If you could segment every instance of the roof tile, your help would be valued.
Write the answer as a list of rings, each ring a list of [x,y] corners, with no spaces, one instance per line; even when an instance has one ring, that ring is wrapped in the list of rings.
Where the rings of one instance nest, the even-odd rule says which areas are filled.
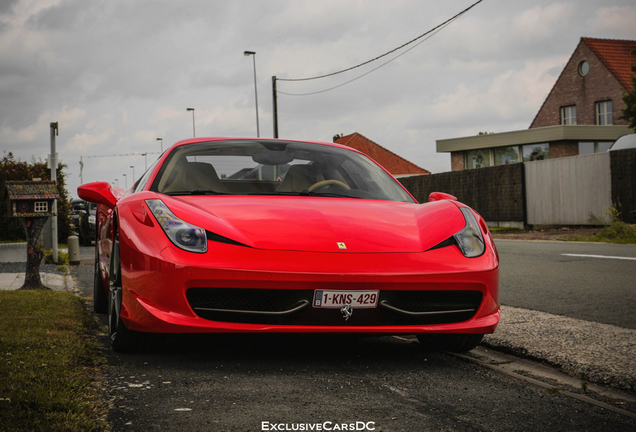
[[[430,171],[419,167],[411,162],[370,140],[359,133],[355,133],[345,136],[338,137],[334,142],[351,147],[365,154],[373,159],[381,165],[394,176],[413,175],[423,175],[430,174]]]
[[[631,52],[636,49],[636,41],[631,40],[600,39],[583,37],[581,39],[617,79],[626,90],[630,90],[632,86],[631,78],[633,74],[631,67],[636,65],[636,58]]]

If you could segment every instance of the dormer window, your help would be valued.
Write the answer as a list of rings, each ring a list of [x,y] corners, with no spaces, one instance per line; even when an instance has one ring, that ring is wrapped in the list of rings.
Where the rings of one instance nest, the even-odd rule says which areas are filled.
[[[574,105],[569,106],[561,107],[561,125],[577,125],[576,110],[576,106]]]
[[[48,212],[48,202],[44,201],[38,201],[34,203],[34,212],[39,213],[44,213]]]

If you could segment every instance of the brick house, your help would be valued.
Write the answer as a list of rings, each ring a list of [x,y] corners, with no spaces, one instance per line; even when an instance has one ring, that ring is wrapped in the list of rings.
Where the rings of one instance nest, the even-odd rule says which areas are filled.
[[[413,175],[429,175],[430,171],[422,168],[396,154],[356,132],[349,135],[337,135],[333,137],[333,142],[351,147],[367,155],[380,164],[396,178],[412,176]]]
[[[617,138],[631,132],[625,121],[618,118],[625,107],[622,95],[631,88],[632,65],[636,64],[636,59],[631,53],[636,47],[636,41],[606,39],[582,38],[531,124],[528,130],[516,131],[442,140],[436,140],[438,152],[451,152],[452,171],[513,163],[605,152]]]

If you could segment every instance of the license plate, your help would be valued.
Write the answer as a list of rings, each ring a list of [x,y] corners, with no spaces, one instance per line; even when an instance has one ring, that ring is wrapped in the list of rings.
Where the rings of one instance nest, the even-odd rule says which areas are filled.
[[[379,291],[354,291],[332,290],[316,290],[314,294],[313,307],[318,308],[341,308],[348,304],[352,308],[375,308],[377,305],[379,295]]]

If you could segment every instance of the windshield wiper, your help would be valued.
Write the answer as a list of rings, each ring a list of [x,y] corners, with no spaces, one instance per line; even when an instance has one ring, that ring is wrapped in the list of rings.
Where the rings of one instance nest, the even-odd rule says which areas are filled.
[[[181,191],[175,191],[165,192],[163,193],[170,196],[189,195],[230,195],[230,193],[224,192],[220,192],[212,190],[183,190]]]
[[[320,193],[316,193],[312,191],[311,192],[307,191],[300,192],[301,197],[302,196],[327,197],[332,197],[353,198],[357,198],[355,199],[361,198],[353,195],[330,192]]]

